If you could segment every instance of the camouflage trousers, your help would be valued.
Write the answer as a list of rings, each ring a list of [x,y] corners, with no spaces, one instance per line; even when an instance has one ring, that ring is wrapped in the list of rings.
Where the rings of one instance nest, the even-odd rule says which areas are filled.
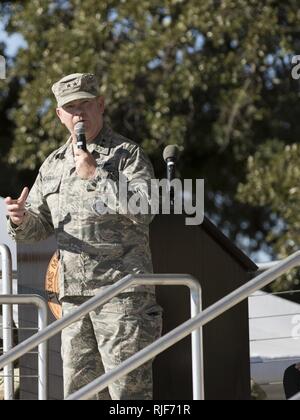
[[[65,397],[69,395],[115,367],[128,358],[160,337],[162,325],[162,309],[156,302],[155,295],[147,292],[132,292],[130,293],[122,293],[63,330],[62,335],[62,350],[64,385],[64,391]],[[152,362],[151,360],[110,385],[94,398],[104,400],[147,400],[153,398],[152,383]],[[68,314],[88,299],[81,297],[65,297],[62,301],[63,315]]]

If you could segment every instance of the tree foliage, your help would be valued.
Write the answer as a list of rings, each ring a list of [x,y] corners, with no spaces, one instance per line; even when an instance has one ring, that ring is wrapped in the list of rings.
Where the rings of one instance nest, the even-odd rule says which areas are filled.
[[[108,119],[116,130],[142,144],[152,159],[158,176],[164,175],[164,164],[160,154],[164,146],[175,142],[184,148],[179,165],[180,175],[187,178],[205,178],[206,198],[205,209],[230,237],[243,244],[244,249],[257,249],[265,244],[265,235],[277,225],[277,213],[268,203],[257,200],[252,187],[242,190],[238,200],[236,195],[238,183],[246,181],[248,157],[254,155],[254,163],[257,150],[269,150],[271,160],[273,151],[273,138],[282,152],[287,144],[297,143],[299,138],[297,82],[291,80],[291,58],[300,46],[298,26],[300,14],[297,0],[167,0],[163,1],[153,0],[84,0],[23,0],[2,2],[6,7],[2,10],[7,18],[7,31],[21,33],[28,46],[18,51],[5,84],[0,80],[0,86],[7,88],[14,80],[18,80],[18,93],[9,105],[1,96],[0,109],[6,108],[9,123],[1,120],[1,126],[10,124],[9,165],[17,172],[25,170],[34,174],[46,156],[66,139],[66,133],[55,117],[55,103],[51,91],[51,85],[65,74],[76,72],[94,72],[98,75],[106,102]],[[262,172],[253,172],[253,167],[249,166],[248,182],[262,182],[267,195],[268,185],[266,176],[259,180]],[[245,236],[250,238],[249,244],[244,243]]]
[[[248,163],[248,173],[247,180],[244,184],[239,186],[239,197],[242,201],[269,208],[270,217],[276,222],[273,228],[269,232],[266,239],[272,246],[274,251],[279,258],[286,257],[299,249],[300,237],[300,189],[298,184],[300,177],[300,169],[299,165],[300,157],[300,145],[295,143],[290,145],[285,145],[281,142],[277,141],[271,141],[260,147],[254,156],[249,158]],[[283,289],[290,290],[295,285],[298,289],[300,284],[299,275],[295,278],[295,272],[291,272],[282,279],[276,283],[274,289]]]

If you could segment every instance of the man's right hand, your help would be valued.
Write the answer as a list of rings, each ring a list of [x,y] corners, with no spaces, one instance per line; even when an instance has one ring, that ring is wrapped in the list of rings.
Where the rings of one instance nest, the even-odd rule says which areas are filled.
[[[26,200],[28,196],[29,192],[29,191],[28,187],[25,187],[22,192],[19,198],[17,199],[12,199],[11,197],[7,197],[5,198],[5,202],[7,207],[7,211],[12,223],[18,226],[21,225],[24,219],[26,213],[25,206]]]

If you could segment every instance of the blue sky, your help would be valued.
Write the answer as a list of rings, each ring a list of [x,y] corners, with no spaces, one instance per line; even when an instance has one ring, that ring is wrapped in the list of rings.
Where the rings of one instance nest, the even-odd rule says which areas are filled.
[[[5,49],[5,54],[7,57],[11,57],[15,55],[19,47],[27,46],[23,38],[18,34],[8,35],[4,30],[4,24],[0,22],[0,42],[5,42],[7,46],[6,51]]]

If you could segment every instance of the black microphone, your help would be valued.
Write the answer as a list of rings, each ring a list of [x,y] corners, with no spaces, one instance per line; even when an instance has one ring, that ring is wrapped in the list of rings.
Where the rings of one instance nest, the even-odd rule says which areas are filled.
[[[170,183],[175,177],[175,165],[177,161],[179,150],[179,149],[177,145],[169,145],[167,146],[166,146],[163,153],[163,157],[165,161],[167,164],[167,178]]]
[[[85,129],[84,122],[80,121],[76,123],[74,128],[77,141],[76,146],[77,144],[77,148],[83,150],[83,151],[87,151],[86,142]]]
[[[167,165],[167,174],[168,186],[170,194],[170,200],[171,206],[173,209],[174,203],[174,188],[170,186],[171,181],[175,178],[175,164],[176,164],[179,152],[179,149],[177,145],[169,145],[167,146],[166,146],[163,152],[163,157]]]

